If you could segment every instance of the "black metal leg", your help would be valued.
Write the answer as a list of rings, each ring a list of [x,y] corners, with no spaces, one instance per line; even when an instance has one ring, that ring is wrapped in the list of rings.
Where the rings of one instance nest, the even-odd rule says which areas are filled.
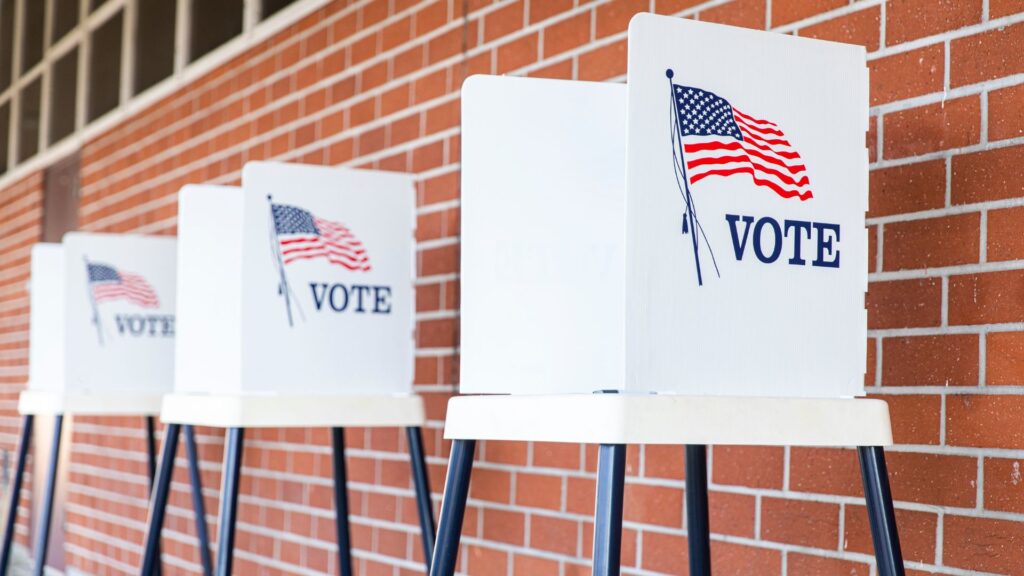
[[[63,418],[63,414],[57,414],[54,418],[54,431],[47,478],[44,492],[42,513],[37,531],[34,549],[35,559],[34,576],[43,576],[46,564],[49,535],[51,524],[59,461]]]
[[[433,553],[435,533],[435,526],[427,466],[424,453],[421,428],[417,427],[410,427],[406,429],[408,442],[420,524],[423,550],[428,575],[430,570],[430,563]]]
[[[6,576],[8,569],[16,526],[17,513],[24,476],[28,451],[33,428],[34,418],[32,414],[26,414],[23,421],[22,435],[20,439],[14,477],[9,500],[8,515],[6,520],[2,546],[0,553],[0,576]]]
[[[453,576],[455,572],[461,534],[467,500],[476,440],[455,440],[452,446],[450,460],[440,514],[437,538],[431,562],[430,576]]]
[[[599,455],[594,538],[594,559],[593,572],[594,576],[618,576],[620,572],[621,545],[626,449],[625,445],[608,445],[602,444],[599,448]]]
[[[219,517],[219,530],[216,575],[221,576],[231,576],[232,570],[235,530],[237,515],[237,506],[244,441],[244,428],[229,428],[226,446],[221,493],[221,505]]]
[[[710,536],[708,514],[708,498],[706,445],[687,445],[685,449],[686,463],[686,487],[685,491],[690,572],[690,576],[711,576]]]
[[[146,425],[147,439],[148,473],[151,498],[155,484],[156,472],[157,468],[156,431],[155,419],[152,415],[145,418]],[[152,571],[148,573],[154,576],[160,576],[162,572],[162,568],[161,564],[158,560],[152,567]],[[157,558],[161,558],[159,539],[158,537],[157,544]]]
[[[204,576],[212,576],[213,572],[208,533],[204,500],[202,494],[202,483],[200,474],[198,453],[195,440],[194,426],[190,425],[183,425],[185,442],[195,518],[198,550]]]
[[[345,457],[345,450],[344,429],[336,426],[332,431],[334,490],[334,498],[336,510],[336,529],[338,549],[339,570],[340,576],[352,576],[351,543],[349,525],[349,515],[347,493],[347,475]]]
[[[140,576],[151,576],[160,564],[160,541],[171,484],[179,435],[180,425],[171,423],[166,426],[164,442],[160,456],[160,464],[151,490],[150,503]]]
[[[879,576],[904,576],[905,571],[894,512],[883,448],[878,446],[858,447],[858,452],[866,500]]]

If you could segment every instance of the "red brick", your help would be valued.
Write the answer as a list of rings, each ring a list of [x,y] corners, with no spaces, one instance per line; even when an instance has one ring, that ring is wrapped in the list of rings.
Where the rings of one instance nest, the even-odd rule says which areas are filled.
[[[524,23],[524,0],[517,0],[512,2],[507,2],[498,9],[487,14],[484,18],[483,22],[484,42],[490,42],[496,39],[514,32],[521,29]]]
[[[936,540],[937,518],[936,513],[900,509],[896,509],[895,514],[900,541],[905,561],[929,564],[934,563]],[[844,537],[844,551],[873,555],[874,551],[867,510],[864,506],[848,504],[845,508]]]
[[[652,445],[644,445],[644,473],[646,477],[682,480],[685,478],[685,470],[684,451],[680,446],[666,445]]]
[[[945,194],[946,174],[945,161],[940,159],[921,163],[908,164],[873,170],[870,174],[870,208],[868,214],[869,218],[914,212],[942,208],[945,204]]]
[[[992,448],[1021,449],[1024,445],[1024,428],[1019,425],[1024,417],[1024,396],[961,394],[947,397],[946,416],[946,443],[952,446],[968,446]]]
[[[941,401],[940,396],[928,395],[901,395],[879,395],[871,397],[885,400],[888,404],[892,423],[894,441],[898,444],[939,444]]]
[[[799,36],[864,46],[869,53],[879,49],[880,39],[880,9],[877,5],[800,29]],[[773,26],[776,25],[775,5],[773,3]],[[793,0],[795,4],[803,4],[798,0]]]
[[[576,521],[541,515],[532,515],[530,525],[530,546],[536,549],[575,557],[578,549],[577,545],[580,527]]]
[[[784,452],[782,448],[771,447],[715,446],[713,450],[712,467],[712,481],[718,484],[738,485],[756,488],[772,488],[781,489],[783,481]]]
[[[602,81],[626,74],[627,40],[622,40],[585,53],[579,56],[578,74],[579,80]]]
[[[685,537],[655,532],[643,532],[642,537],[642,556],[640,562],[641,568],[663,574],[678,575],[682,576],[688,573],[687,569],[688,559],[687,539]]]
[[[993,385],[1024,385],[1024,332],[991,332],[986,337],[986,384]]]
[[[1003,574],[1020,574],[1020,566],[1024,566],[1024,524],[1019,522],[952,515],[946,515],[944,521],[943,542],[943,565],[962,568],[974,571],[979,571]]]
[[[989,17],[993,19],[1012,15],[1024,12],[1024,0],[990,0],[989,5]]]
[[[839,541],[838,528],[839,508],[837,504],[765,497],[762,501],[761,536],[765,540],[782,543],[830,550],[835,549]]]
[[[611,35],[625,32],[631,19],[636,13],[649,11],[650,0],[613,0],[596,8],[595,20],[596,38],[601,38]]]
[[[794,574],[813,574],[817,576],[869,576],[871,572],[870,564],[839,559],[795,553],[788,554],[787,572]]]
[[[717,6],[700,12],[700,20],[717,23],[762,30],[766,28],[766,7],[765,0],[737,0],[728,4]]]
[[[1021,460],[1009,458],[985,458],[984,463],[984,505],[985,509],[1016,513],[1024,513],[1024,478],[1021,467]]]
[[[520,506],[553,510],[561,510],[561,500],[563,480],[560,476],[519,472],[516,476],[516,492],[515,503]]]
[[[709,521],[715,532],[728,535],[749,538],[755,538],[755,496],[725,492],[711,491],[709,495]]]
[[[918,155],[971,145],[980,142],[980,100],[976,95],[961,98],[891,113],[884,116],[883,143],[883,153],[885,158],[898,158]]]
[[[938,34],[980,22],[982,14],[982,0],[890,0],[886,6],[886,45],[894,45],[927,36]]]
[[[848,496],[863,496],[857,453],[853,450],[830,448],[815,448],[793,447],[790,454],[790,489],[799,492],[807,492]]]
[[[942,289],[940,278],[926,278],[923,279],[900,280],[870,283],[865,303],[868,311],[868,325],[870,329],[900,328],[937,326],[941,324]]]
[[[943,89],[945,66],[944,44],[940,43],[872,60],[868,63],[870,71],[870,100],[872,105],[877,105],[940,91]]]
[[[554,560],[532,556],[516,554],[513,557],[513,576],[559,576],[559,563]]]
[[[867,344],[866,346],[867,350],[865,366],[865,372],[864,385],[867,387],[876,385],[877,359],[877,340],[874,338],[868,338]]]
[[[491,541],[517,546],[522,546],[525,542],[525,513],[487,508],[483,512],[483,522],[482,526],[484,539]]]
[[[591,39],[591,28],[592,12],[588,11],[550,25],[543,30],[544,59],[552,56],[583,45]]]
[[[1024,136],[1024,84],[1017,85],[993,91],[988,94],[988,121],[989,125],[988,138],[993,141]]]
[[[848,4],[845,0],[774,0],[772,3],[771,22],[772,27],[780,26],[830,11]]]
[[[1020,322],[1024,315],[1024,269],[967,275],[952,276],[949,281],[949,324],[982,324]]]
[[[971,36],[952,40],[950,59],[950,82],[953,87],[981,82],[1024,72],[1024,59],[1010,56],[1024,53],[1024,22],[1013,25],[1001,27]]]
[[[993,149],[964,155],[953,156],[952,167],[952,186],[951,199],[954,204],[961,204],[997,200],[1024,196],[1024,181],[1020,177],[1018,167],[1024,163],[1024,145]]]
[[[678,489],[659,486],[627,483],[624,496],[623,516],[626,521],[649,523],[660,526],[682,528],[682,492]]]
[[[539,52],[539,36],[536,32],[504,44],[497,48],[497,55],[496,74],[503,74],[508,73],[532,64],[537,61]]]
[[[884,228],[884,245],[883,264],[885,270],[896,270],[943,267],[962,264],[977,263],[980,257],[980,213],[968,213],[957,215],[915,220],[886,224]]]
[[[891,452],[886,455],[893,496],[898,501],[905,501],[951,507],[969,508],[975,506],[977,479],[977,458],[970,457],[927,454],[906,452]]]
[[[529,0],[529,20],[531,24],[548,19],[572,9],[574,4],[574,0]]]
[[[779,576],[781,572],[781,553],[777,550],[754,547],[741,544],[714,540],[711,544],[711,563],[714,568],[714,576]]]
[[[978,382],[978,336],[974,334],[953,334],[947,335],[896,337],[883,339],[882,377],[882,386],[976,386]]]

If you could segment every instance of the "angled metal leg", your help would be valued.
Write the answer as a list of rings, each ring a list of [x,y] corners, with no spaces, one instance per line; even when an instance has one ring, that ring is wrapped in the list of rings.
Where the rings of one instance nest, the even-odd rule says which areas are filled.
[[[345,457],[345,450],[344,429],[336,426],[332,431],[334,490],[334,498],[336,510],[336,529],[338,549],[339,570],[340,576],[352,576],[351,543],[349,525],[349,515],[347,493],[347,475]]]
[[[878,446],[858,447],[858,452],[864,488],[879,576],[904,576],[905,571],[894,512],[883,448]]]
[[[36,536],[34,550],[35,556],[34,576],[43,576],[46,564],[49,538],[60,455],[60,450],[63,418],[63,414],[57,414],[54,418],[54,433],[47,476],[42,505],[42,512]]]
[[[160,564],[160,541],[172,479],[175,459],[179,437],[180,425],[172,423],[166,426],[164,442],[160,456],[160,462],[156,477],[151,489],[150,502],[140,576],[150,576]]]
[[[194,429],[193,425],[183,425],[191,488],[193,507],[195,518],[198,550],[204,576],[212,576],[213,570],[209,541],[204,500],[202,494],[202,483],[200,474],[198,453],[196,445]]]
[[[599,455],[594,538],[594,555],[593,576],[616,576],[620,575],[623,503],[626,450],[626,445],[608,445],[602,444],[599,448]]]
[[[453,576],[455,572],[461,534],[469,488],[476,440],[455,440],[452,445],[450,460],[440,514],[437,538],[431,563],[430,576]]]
[[[410,427],[406,429],[411,461],[421,532],[422,543],[427,572],[429,575],[430,563],[433,553],[435,533],[435,526],[427,466],[424,453],[421,428],[417,427]]]
[[[221,506],[219,516],[219,525],[218,548],[216,559],[216,575],[221,576],[230,576],[232,571],[235,531],[237,516],[237,506],[244,442],[244,428],[229,428],[226,446],[221,493]]]
[[[150,493],[151,499],[155,484],[156,472],[157,468],[156,431],[155,420],[153,416],[147,416],[145,419],[146,423],[147,441],[147,459]],[[159,576],[163,573],[161,564],[158,560],[152,567],[152,571],[148,573],[154,576]],[[159,539],[158,537],[157,544],[157,558],[161,558]]]
[[[0,576],[6,576],[8,569],[16,526],[17,513],[24,476],[24,471],[33,428],[34,418],[32,414],[26,414],[23,420],[22,434],[20,439],[14,477],[11,487],[8,510],[8,515],[6,520],[2,546],[0,553]]]
[[[711,576],[710,538],[708,512],[708,499],[706,445],[687,445],[685,449],[686,461],[686,487],[685,491],[690,572],[690,576]]]

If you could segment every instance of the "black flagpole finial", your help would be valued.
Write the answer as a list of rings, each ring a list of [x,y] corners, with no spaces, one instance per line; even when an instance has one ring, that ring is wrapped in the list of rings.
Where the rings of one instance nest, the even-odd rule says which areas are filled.
[[[674,71],[671,69],[667,69],[665,73],[668,78],[671,79],[674,77]]]

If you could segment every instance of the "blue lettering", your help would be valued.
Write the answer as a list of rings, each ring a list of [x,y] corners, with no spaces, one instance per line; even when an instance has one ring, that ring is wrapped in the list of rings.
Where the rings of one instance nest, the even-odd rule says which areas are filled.
[[[782,243],[781,230],[777,221],[769,217],[763,217],[757,221],[754,230],[754,241],[753,245],[756,257],[763,263],[774,263],[778,258],[782,249]],[[763,229],[766,224],[772,228],[773,232],[773,244],[771,253],[767,256],[763,253],[762,237]]]
[[[813,225],[818,234],[817,251],[817,258],[812,262],[812,266],[836,268],[840,268],[840,250],[832,244],[840,242],[840,228],[839,224],[815,223]],[[825,260],[826,252],[835,257],[831,260]]]
[[[789,236],[790,230],[795,230],[795,234],[793,234],[793,256],[789,259],[789,263],[793,265],[806,265],[806,260],[802,258],[801,251],[801,231],[805,232],[808,240],[811,238],[811,222],[807,221],[791,220],[786,220],[784,224],[786,236]]]
[[[742,239],[737,236],[736,222],[742,218],[739,215],[727,214],[726,219],[730,226],[732,242],[737,260],[742,260],[745,250],[745,246],[748,238],[750,225],[755,220],[750,216],[743,216],[742,220],[745,224]]]

